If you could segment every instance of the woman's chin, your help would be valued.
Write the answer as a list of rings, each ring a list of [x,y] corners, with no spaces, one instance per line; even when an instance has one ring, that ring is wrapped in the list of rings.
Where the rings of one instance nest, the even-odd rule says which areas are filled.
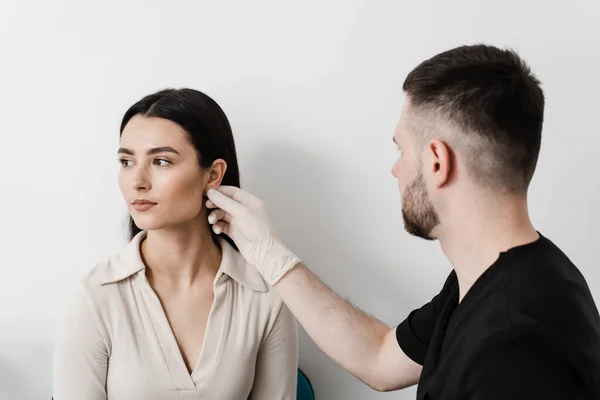
[[[207,216],[196,214],[190,217],[186,215],[182,217],[178,215],[178,218],[158,218],[158,216],[149,214],[141,215],[134,212],[131,215],[137,227],[145,231],[155,231],[169,229],[194,229],[198,227],[201,221],[208,221],[207,220]],[[206,222],[206,227],[209,224]]]
[[[152,218],[133,218],[136,225],[138,227],[142,230],[147,231],[158,230],[166,228],[171,225],[162,221],[158,221]]]

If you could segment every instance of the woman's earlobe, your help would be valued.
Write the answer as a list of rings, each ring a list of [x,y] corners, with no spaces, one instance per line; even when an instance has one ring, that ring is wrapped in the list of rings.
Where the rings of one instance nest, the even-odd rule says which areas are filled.
[[[208,198],[207,195],[208,191],[212,189],[218,189],[218,188],[220,185],[221,179],[217,179],[219,180],[209,181],[204,189],[203,197]]]

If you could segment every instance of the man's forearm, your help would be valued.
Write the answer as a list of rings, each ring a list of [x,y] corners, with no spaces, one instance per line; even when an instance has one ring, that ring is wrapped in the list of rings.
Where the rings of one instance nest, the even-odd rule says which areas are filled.
[[[386,325],[357,308],[337,295],[301,263],[285,274],[275,286],[277,292],[315,343],[331,358],[340,365],[368,385],[372,386],[372,371],[384,338],[389,329]]]

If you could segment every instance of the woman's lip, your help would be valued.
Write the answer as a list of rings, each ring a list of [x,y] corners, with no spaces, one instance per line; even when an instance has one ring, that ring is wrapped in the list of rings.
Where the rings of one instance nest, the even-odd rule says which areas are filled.
[[[157,203],[147,200],[143,200],[137,199],[133,201],[132,204],[157,204]]]
[[[138,211],[146,211],[150,209],[156,205],[156,203],[148,202],[135,202],[131,205]]]

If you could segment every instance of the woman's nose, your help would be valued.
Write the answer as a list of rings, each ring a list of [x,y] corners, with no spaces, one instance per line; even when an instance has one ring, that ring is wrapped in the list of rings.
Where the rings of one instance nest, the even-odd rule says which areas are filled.
[[[133,175],[132,180],[132,187],[136,190],[140,191],[149,190],[151,187],[151,182],[149,174],[145,167],[138,167]]]

